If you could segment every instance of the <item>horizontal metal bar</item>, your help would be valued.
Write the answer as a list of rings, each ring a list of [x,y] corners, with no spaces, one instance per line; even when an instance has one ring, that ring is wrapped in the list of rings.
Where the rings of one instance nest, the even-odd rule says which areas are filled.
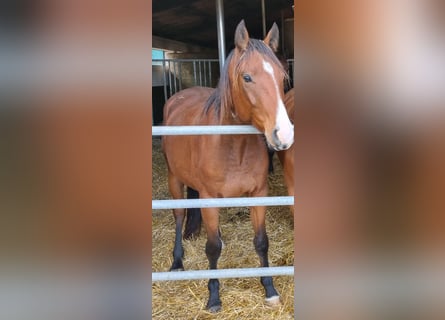
[[[258,197],[220,198],[198,199],[187,199],[165,200],[152,200],[152,209],[156,210],[163,209],[193,208],[209,208],[232,207],[261,206],[285,206],[294,204],[294,197],[290,196],[278,196],[274,197]]]
[[[254,127],[250,125],[226,125],[222,126],[152,126],[152,136],[163,135],[200,135],[223,134],[262,134],[259,130]]]
[[[163,281],[191,280],[208,279],[219,278],[217,279],[228,278],[260,277],[267,276],[294,276],[294,266],[285,266],[287,267],[249,268],[219,269],[213,270],[193,270],[177,272],[156,272],[152,273],[152,282]]]
[[[196,61],[213,62],[219,62],[219,60],[217,59],[152,59],[153,62],[161,62],[165,61],[180,62],[192,62]]]

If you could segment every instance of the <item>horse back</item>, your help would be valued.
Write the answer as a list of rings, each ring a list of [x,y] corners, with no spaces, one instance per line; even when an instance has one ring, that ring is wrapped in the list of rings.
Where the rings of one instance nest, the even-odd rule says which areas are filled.
[[[203,87],[193,87],[178,92],[168,99],[164,107],[164,125],[199,125],[202,120],[202,117],[205,103],[215,89]]]

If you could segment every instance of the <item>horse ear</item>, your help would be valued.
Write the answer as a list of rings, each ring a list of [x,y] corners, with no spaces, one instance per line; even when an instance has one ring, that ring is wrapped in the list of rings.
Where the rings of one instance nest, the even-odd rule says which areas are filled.
[[[247,47],[249,39],[249,35],[245,26],[244,20],[241,20],[241,21],[238,25],[235,32],[235,45],[240,51],[244,51]]]
[[[275,52],[277,52],[278,47],[279,43],[279,31],[277,26],[275,22],[272,27],[268,33],[263,41],[266,45],[267,45]]]

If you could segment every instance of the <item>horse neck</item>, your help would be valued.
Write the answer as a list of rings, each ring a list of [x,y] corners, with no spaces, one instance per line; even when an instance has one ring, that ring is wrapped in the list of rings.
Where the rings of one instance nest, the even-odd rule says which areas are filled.
[[[235,70],[234,61],[240,60],[240,56],[237,52],[233,52],[227,62],[225,70],[226,73],[223,81],[217,89],[219,90],[220,102],[220,125],[232,125],[251,124],[247,121],[242,121],[238,115],[236,110],[240,110],[243,102],[237,89],[233,82],[231,83],[230,79],[236,79],[237,75]]]
[[[234,104],[232,103],[229,105],[227,105],[223,108],[220,121],[220,125],[241,125],[249,124],[251,123],[241,121],[236,113],[236,109]]]
[[[251,124],[250,120],[241,120],[241,118],[248,118],[247,114],[240,115],[240,113],[246,113],[245,110],[250,107],[246,106],[247,102],[243,100],[240,95],[233,86],[229,86],[224,93],[224,99],[222,99],[221,108],[221,125],[249,125]]]
[[[266,153],[266,143],[261,144],[257,139],[257,135],[242,134],[237,135],[222,135],[218,136],[220,146],[221,145],[226,145],[230,146],[231,151],[230,153],[232,158],[238,158],[238,163],[242,164],[247,163],[245,160],[246,157],[250,158],[254,157],[257,159],[261,159],[261,146],[265,147],[264,148],[264,156]],[[225,115],[221,117],[221,121],[220,125],[251,125],[251,122],[241,121],[239,118],[232,110],[235,110],[234,105],[232,105],[226,110]],[[252,154],[252,150],[255,150],[255,155]]]

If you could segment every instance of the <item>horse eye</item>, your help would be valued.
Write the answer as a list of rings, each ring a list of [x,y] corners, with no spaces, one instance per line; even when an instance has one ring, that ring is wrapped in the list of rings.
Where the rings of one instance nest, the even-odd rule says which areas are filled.
[[[246,82],[252,82],[252,79],[250,75],[246,74],[243,75],[243,80]]]

